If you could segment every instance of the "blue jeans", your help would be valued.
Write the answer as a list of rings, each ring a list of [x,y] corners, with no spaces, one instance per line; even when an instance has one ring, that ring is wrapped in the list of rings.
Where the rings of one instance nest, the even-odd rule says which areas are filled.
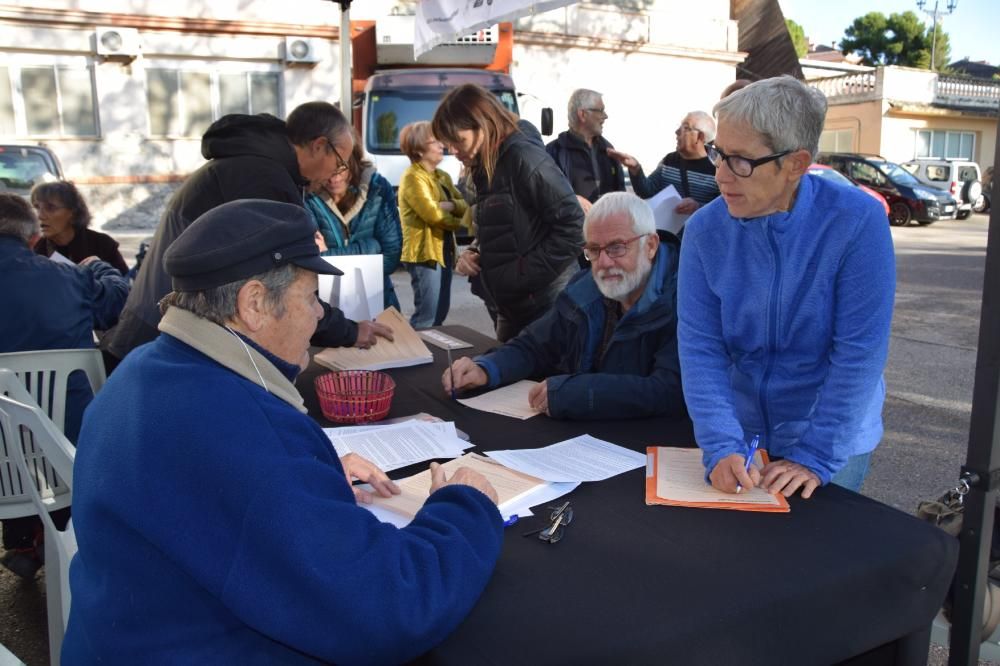
[[[410,319],[410,324],[418,330],[442,325],[450,308],[450,294],[452,275],[452,270],[435,263],[405,263],[406,268],[410,275],[414,298],[414,312]]]
[[[859,492],[861,488],[868,471],[870,462],[872,456],[872,452],[868,452],[850,457],[844,467],[832,477],[831,482],[853,491]]]

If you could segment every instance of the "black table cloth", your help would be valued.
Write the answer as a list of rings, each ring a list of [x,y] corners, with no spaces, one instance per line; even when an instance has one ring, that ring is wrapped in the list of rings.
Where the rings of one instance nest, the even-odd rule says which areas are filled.
[[[644,505],[644,470],[636,470],[598,483],[585,483],[570,495],[575,516],[562,541],[552,545],[521,533],[544,525],[544,507],[507,529],[503,551],[493,577],[472,613],[449,638],[420,660],[427,664],[714,664],[926,664],[930,624],[943,599],[957,560],[957,541],[937,529],[895,509],[833,485],[819,489],[810,500],[792,497],[788,515]],[[448,398],[439,379],[447,365],[445,352],[433,346],[434,364],[390,370],[397,384],[390,417],[426,412],[456,423],[482,451],[503,448],[536,448],[584,433],[642,452],[647,445],[690,446],[695,442],[689,420],[556,421],[543,415],[523,421],[470,409]],[[497,342],[463,327],[447,326],[440,329],[477,347],[452,353],[454,358],[486,349]],[[311,381],[325,369],[312,367],[297,382],[311,414],[323,423]],[[423,469],[426,464],[392,473],[397,478]]]

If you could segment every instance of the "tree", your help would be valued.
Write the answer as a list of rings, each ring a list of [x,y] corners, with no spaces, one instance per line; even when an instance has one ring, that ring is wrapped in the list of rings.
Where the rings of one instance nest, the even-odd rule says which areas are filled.
[[[845,31],[845,35],[840,44],[840,49],[845,53],[859,53],[865,65],[895,65],[930,68],[932,29],[926,29],[916,14],[910,10],[902,13],[894,13],[887,17],[880,12],[871,12],[856,19]],[[938,28],[936,61],[947,63],[948,42],[947,34]]]
[[[802,27],[794,21],[786,18],[785,21],[788,32],[796,52],[797,57],[802,58],[808,51],[808,41]]]

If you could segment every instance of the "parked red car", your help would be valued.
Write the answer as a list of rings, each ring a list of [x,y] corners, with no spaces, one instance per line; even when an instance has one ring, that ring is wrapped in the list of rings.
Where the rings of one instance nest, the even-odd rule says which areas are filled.
[[[889,206],[885,198],[878,192],[862,184],[856,184],[839,172],[826,165],[813,163],[808,169],[809,174],[848,186],[858,187],[880,202],[888,218],[889,212]]]

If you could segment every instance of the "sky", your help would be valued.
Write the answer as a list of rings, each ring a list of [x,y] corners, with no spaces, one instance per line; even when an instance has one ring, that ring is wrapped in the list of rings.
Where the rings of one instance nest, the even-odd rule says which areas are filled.
[[[919,9],[916,0],[811,0],[779,0],[784,16],[800,24],[811,42],[829,45],[840,42],[846,29],[855,19],[871,11],[877,11],[887,15],[910,10],[925,19],[925,24],[929,26],[932,18]],[[1000,65],[1000,42],[996,35],[1000,22],[1000,0],[959,0],[953,13],[942,18],[942,29],[949,35],[952,61],[959,60],[967,56],[972,61],[984,60],[993,65]],[[938,0],[939,15],[946,11],[948,0]],[[934,0],[927,0],[923,10],[934,10]]]

